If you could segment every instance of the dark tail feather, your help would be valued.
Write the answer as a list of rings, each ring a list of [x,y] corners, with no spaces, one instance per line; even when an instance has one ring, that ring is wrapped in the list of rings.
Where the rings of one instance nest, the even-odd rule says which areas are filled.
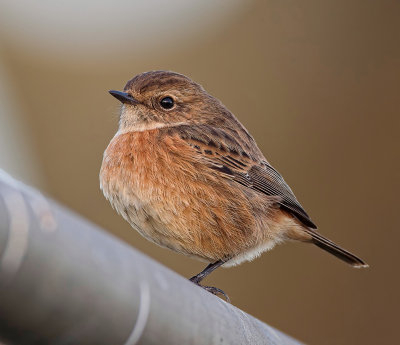
[[[340,259],[345,262],[357,268],[366,267],[370,267],[364,261],[353,254],[344,249],[340,247],[336,244],[313,230],[305,229],[308,234],[312,236],[311,242],[326,251]]]

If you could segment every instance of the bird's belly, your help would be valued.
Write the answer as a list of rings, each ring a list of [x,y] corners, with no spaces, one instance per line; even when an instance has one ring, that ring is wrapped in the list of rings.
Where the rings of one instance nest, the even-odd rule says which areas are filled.
[[[165,220],[173,218],[165,204],[159,196],[155,189],[150,190],[146,184],[141,183],[141,176],[132,175],[129,183],[124,183],[123,170],[121,173],[107,180],[102,179],[102,187],[104,194],[118,213],[136,230],[147,239],[157,244],[177,251],[182,251],[178,249],[175,231],[169,227],[169,222]],[[158,203],[154,201],[158,199]]]
[[[205,242],[214,242],[213,235],[206,230],[199,229],[200,223],[198,215],[193,214],[193,210],[197,208],[193,201],[191,205],[187,197],[182,196],[178,199],[172,183],[170,188],[162,190],[155,185],[150,186],[146,184],[140,183],[141,177],[137,175],[137,183],[133,183],[127,192],[126,188],[114,188],[112,193],[104,193],[118,213],[136,230],[147,239],[159,245],[183,254],[210,261],[216,259],[213,254],[210,254],[206,247]],[[169,199],[166,195],[170,195]]]

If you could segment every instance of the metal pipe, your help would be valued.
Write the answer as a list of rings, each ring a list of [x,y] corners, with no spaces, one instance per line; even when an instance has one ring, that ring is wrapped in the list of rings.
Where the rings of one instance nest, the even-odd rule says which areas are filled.
[[[98,227],[45,197],[37,191],[15,180],[0,169],[0,340],[9,345],[53,344],[60,345],[73,344],[110,345],[157,344],[169,345],[204,344],[288,344],[292,345],[300,343],[198,287],[172,271],[135,250]]]

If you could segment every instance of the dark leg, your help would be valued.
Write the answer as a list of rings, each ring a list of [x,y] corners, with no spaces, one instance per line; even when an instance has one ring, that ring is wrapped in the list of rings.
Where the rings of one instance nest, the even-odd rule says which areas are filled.
[[[214,263],[209,264],[205,269],[198,274],[189,279],[191,280],[191,281],[199,285],[200,282],[207,276],[216,269],[226,262],[227,261],[219,260]]]
[[[230,301],[228,296],[222,290],[215,287],[206,286],[200,285],[200,282],[207,276],[216,269],[225,263],[228,260],[219,260],[214,263],[209,264],[205,269],[198,274],[189,279],[191,280],[190,281],[210,292],[214,294],[214,295],[218,295],[219,294],[224,296],[228,303]]]

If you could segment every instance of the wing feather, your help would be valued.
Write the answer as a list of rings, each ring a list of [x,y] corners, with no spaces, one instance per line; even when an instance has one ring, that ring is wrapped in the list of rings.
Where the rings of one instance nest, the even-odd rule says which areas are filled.
[[[255,141],[242,143],[239,137],[235,137],[225,130],[205,125],[197,126],[191,126],[183,125],[175,128],[175,132],[194,149],[195,154],[201,156],[202,160],[223,177],[264,194],[270,196],[279,196],[281,200],[277,202],[283,209],[292,214],[308,227],[315,229],[317,228],[296,198],[293,192],[280,174],[267,162],[258,148]],[[252,147],[252,151],[247,149]],[[264,159],[259,159],[260,155]],[[175,134],[170,132],[167,134]]]

